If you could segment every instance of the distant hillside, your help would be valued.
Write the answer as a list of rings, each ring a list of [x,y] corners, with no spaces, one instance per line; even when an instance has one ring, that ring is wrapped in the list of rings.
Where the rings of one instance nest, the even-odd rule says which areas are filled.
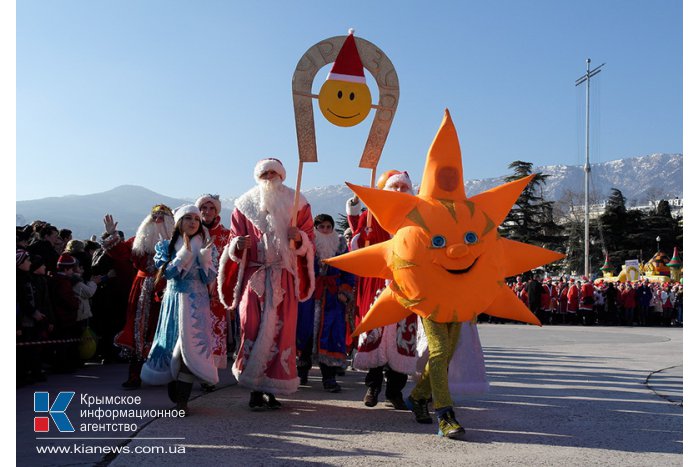
[[[94,233],[98,235],[103,231],[102,219],[105,213],[111,213],[119,222],[119,226],[127,236],[132,235],[152,206],[162,202],[173,208],[194,200],[185,198],[172,198],[164,196],[139,186],[124,185],[106,192],[80,196],[75,195],[17,202],[17,225],[23,225],[37,219],[46,220],[59,227],[72,228],[75,238],[87,238]],[[650,199],[670,199],[683,196],[683,154],[652,154],[652,155],[628,158],[592,165],[591,199],[601,201],[607,199],[611,188],[619,188],[628,201],[628,206],[645,204]],[[566,165],[534,167],[535,171],[550,175],[543,191],[546,199],[558,201],[568,192],[583,194],[583,171],[581,167]],[[353,195],[345,185],[340,184],[302,190],[315,213],[327,213],[336,218],[345,212],[345,201]],[[478,180],[466,180],[465,185],[469,197],[503,183],[503,177]],[[222,217],[227,225],[237,193],[227,197],[222,196]]]
[[[46,221],[60,228],[68,228],[72,230],[74,238],[85,239],[94,234],[99,236],[104,231],[103,218],[106,213],[111,214],[118,223],[118,229],[124,231],[127,237],[133,235],[142,221],[149,212],[152,206],[162,203],[174,208],[192,201],[185,199],[167,197],[142,187],[133,185],[123,185],[105,192],[87,195],[74,195],[26,201],[20,201],[16,203],[18,225],[26,224],[38,219]],[[223,215],[230,216],[230,211]]]

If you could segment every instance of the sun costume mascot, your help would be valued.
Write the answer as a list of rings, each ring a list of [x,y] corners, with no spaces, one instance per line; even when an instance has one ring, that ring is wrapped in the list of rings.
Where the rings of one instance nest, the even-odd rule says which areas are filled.
[[[465,194],[460,144],[448,110],[429,150],[418,195],[373,189],[347,183],[369,209],[383,228],[394,236],[390,240],[326,260],[328,264],[358,275],[388,279],[392,282],[381,294],[355,331],[354,335],[385,325],[394,323],[414,313],[420,316],[427,336],[430,356],[422,375],[408,399],[409,405],[419,423],[433,423],[427,407],[432,394],[433,405],[439,420],[439,435],[453,438],[464,432],[455,417],[448,387],[447,369],[458,341],[461,322],[473,320],[479,313],[540,325],[539,321],[505,284],[505,278],[565,257],[559,253],[500,237],[497,226],[501,224],[522,191],[535,175],[505,184],[469,198]]]

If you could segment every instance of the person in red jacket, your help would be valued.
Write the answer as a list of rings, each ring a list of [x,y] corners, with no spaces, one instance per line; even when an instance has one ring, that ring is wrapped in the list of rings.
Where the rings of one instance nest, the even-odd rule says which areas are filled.
[[[635,291],[632,287],[631,283],[628,282],[624,287],[621,294],[621,300],[623,304],[624,312],[624,320],[623,324],[630,326],[632,325],[636,303]]]
[[[568,313],[567,309],[568,307],[568,295],[569,285],[563,277],[560,283],[559,292],[559,305],[558,312],[561,318],[561,323],[565,324]]]
[[[129,359],[128,379],[121,386],[127,389],[134,389],[140,387],[141,383],[140,375],[142,366],[149,353],[158,321],[160,302],[157,298],[163,292],[165,281],[156,282],[155,278],[157,270],[154,263],[155,245],[162,239],[169,239],[174,229],[174,222],[172,210],[163,204],[154,206],[139,227],[135,236],[123,242],[116,229],[117,224],[109,213],[104,217],[105,231],[103,246],[109,256],[122,266],[130,262],[137,271],[130,290],[124,328],[114,337],[114,342],[122,351],[123,356]]]
[[[223,251],[229,239],[230,231],[222,225],[220,216],[221,210],[221,203],[218,194],[204,194],[196,200],[195,205],[200,210],[201,222],[206,229],[216,248],[218,256]],[[227,360],[227,338],[230,325],[230,316],[226,309],[219,299],[216,293],[212,293],[212,298],[210,302],[210,307],[212,315],[213,337],[214,335],[213,350],[214,360],[217,368],[222,369],[226,368]],[[210,391],[215,388],[204,383],[205,390]],[[218,290],[216,282],[211,287],[213,291]]]
[[[407,382],[408,376],[416,371],[417,353],[416,343],[417,315],[413,314],[399,322],[360,334],[352,367],[368,371],[365,381],[367,388],[363,401],[366,406],[373,407],[377,405],[385,373],[387,381],[385,395],[387,403],[397,410],[407,410],[402,391]],[[391,235],[383,229],[374,218],[368,226],[368,211],[360,212],[359,200],[356,196],[347,201],[346,208],[349,224],[353,228],[354,236],[352,243],[352,248],[359,248],[380,243],[390,239]],[[358,277],[356,282],[357,286],[356,301],[356,326],[361,321],[378,295],[386,287],[386,281],[380,278]],[[391,169],[381,175],[377,184],[377,189],[396,191],[413,194],[412,183],[407,173]]]
[[[580,288],[579,299],[579,308],[578,312],[579,322],[584,325],[594,324],[593,310],[594,300],[594,293],[593,286],[588,277],[584,276],[583,279],[583,283]]]
[[[570,286],[567,293],[567,312],[572,316],[577,316],[579,305],[580,281],[574,281],[574,279],[570,279]]]
[[[540,300],[540,308],[542,311],[542,318],[541,322],[543,323],[552,324],[552,313],[551,309],[552,305],[552,296],[553,286],[551,278],[547,277],[542,284],[542,290]]]

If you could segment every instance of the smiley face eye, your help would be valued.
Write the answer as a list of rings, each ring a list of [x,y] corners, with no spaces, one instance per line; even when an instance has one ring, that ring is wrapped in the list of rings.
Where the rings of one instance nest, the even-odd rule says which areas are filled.
[[[355,96],[354,92],[351,92],[349,96],[349,98],[352,102],[354,100]]]
[[[342,91],[339,90],[337,94],[338,99],[342,99],[343,94]]]
[[[467,244],[473,244],[477,242],[478,238],[477,234],[471,231],[470,231],[465,234],[464,238],[464,242]]]
[[[444,248],[446,244],[446,240],[444,236],[440,235],[437,235],[432,238],[431,243],[432,243],[432,247],[437,248]]]

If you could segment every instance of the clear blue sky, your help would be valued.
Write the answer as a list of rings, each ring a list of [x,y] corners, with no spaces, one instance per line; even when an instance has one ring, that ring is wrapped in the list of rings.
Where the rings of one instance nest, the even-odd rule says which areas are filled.
[[[406,169],[418,184],[427,152],[446,107],[450,109],[460,137],[467,179],[505,175],[508,163],[519,158],[538,165],[583,163],[583,86],[574,87],[575,80],[585,73],[585,59],[591,57],[593,67],[605,62],[604,71],[592,80],[592,162],[662,152],[683,153],[682,2],[678,0],[523,1],[519,0],[432,2],[372,1],[339,2],[299,1],[258,2],[155,0],[144,1],[22,0],[16,4],[16,181],[17,200],[105,191],[121,184],[138,184],[168,196],[195,196],[205,191],[236,196],[252,186],[252,169],[258,158],[278,156],[286,164],[290,186],[296,181],[297,149],[290,79],[300,57],[313,44],[328,37],[346,34],[349,27],[384,50],[396,68],[400,83],[400,104],[379,165],[379,172],[392,168]],[[370,171],[357,168],[373,112],[363,124],[353,128],[337,128],[324,120],[314,102],[320,163],[305,165],[302,188],[347,182],[369,184]],[[316,78],[313,91],[317,91],[327,72],[325,68]]]

